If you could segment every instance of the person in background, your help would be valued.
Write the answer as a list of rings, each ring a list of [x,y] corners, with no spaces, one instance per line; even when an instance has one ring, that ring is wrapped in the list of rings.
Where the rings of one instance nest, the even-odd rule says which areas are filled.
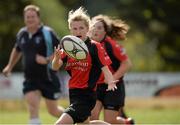
[[[59,107],[57,101],[60,96],[60,85],[59,80],[57,76],[56,71],[53,71],[48,65],[51,60],[52,60],[52,56],[53,50],[48,56],[47,52],[51,52],[47,49],[54,49],[53,45],[54,46],[58,46],[59,42],[58,38],[50,27],[44,26],[42,24],[40,18],[40,10],[38,6],[32,5],[27,5],[24,9],[24,20],[25,26],[18,31],[16,38],[16,42],[14,47],[12,50],[8,64],[5,67],[2,72],[6,76],[8,76],[11,72],[16,63],[20,60],[21,57],[23,57],[24,70],[24,74],[25,80],[23,83],[23,91],[25,99],[27,103],[27,105],[30,117],[29,124],[41,124],[41,122],[39,116],[39,112],[41,96],[45,98],[45,102],[49,113],[54,116],[56,117],[60,117],[64,110],[60,105]],[[45,34],[44,35],[43,31],[45,27],[48,33],[49,32],[52,42],[51,44],[52,48],[48,48]]]
[[[104,15],[98,15],[94,17],[93,16],[91,27],[89,33],[90,38],[94,40],[99,42],[104,48],[106,51],[112,62],[112,63],[113,64],[109,65],[109,68],[113,74],[114,80],[119,80],[119,82],[115,84],[117,85],[117,90],[113,91],[106,91],[108,85],[104,83],[104,78],[103,73],[100,77],[98,81],[97,92],[97,99],[95,108],[92,111],[91,120],[94,120],[99,119],[100,111],[101,113],[102,108],[104,108],[104,121],[114,124],[129,124],[133,123],[132,119],[130,118],[125,119],[125,118],[119,116],[119,113],[122,109],[124,105],[125,97],[125,91],[124,82],[123,78],[126,72],[130,69],[132,65],[128,55],[127,55],[123,46],[118,44],[116,40],[125,40],[129,27],[126,23],[119,19],[113,19],[108,16]]]
[[[87,13],[85,9],[82,7],[74,11],[70,11],[69,14],[68,18],[69,28],[71,35],[78,37],[85,42],[89,51],[87,58],[84,60],[77,60],[68,56],[64,51],[59,48],[61,47],[55,48],[54,57],[52,62],[52,66],[54,70],[59,70],[60,67],[64,64],[65,64],[65,69],[69,73],[70,77],[69,84],[69,93],[70,105],[56,122],[57,125],[66,124],[84,123],[85,124],[108,124],[108,123],[98,120],[100,121],[90,121],[89,118],[91,114],[91,110],[94,108],[96,101],[96,92],[95,94],[96,84],[98,79],[101,73],[102,72],[103,72],[106,80],[107,87],[107,91],[111,91],[110,90],[114,91],[116,88],[116,83],[113,78],[112,74],[108,68],[108,65],[112,64],[111,63],[111,61],[109,57],[108,57],[100,43],[91,40],[87,35],[89,28],[90,18]]]

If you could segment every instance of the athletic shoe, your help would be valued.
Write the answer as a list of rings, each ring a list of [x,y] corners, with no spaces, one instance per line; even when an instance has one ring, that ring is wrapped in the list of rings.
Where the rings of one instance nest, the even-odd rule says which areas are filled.
[[[133,119],[129,117],[129,118],[126,119],[126,124],[129,125],[134,125],[135,123]]]

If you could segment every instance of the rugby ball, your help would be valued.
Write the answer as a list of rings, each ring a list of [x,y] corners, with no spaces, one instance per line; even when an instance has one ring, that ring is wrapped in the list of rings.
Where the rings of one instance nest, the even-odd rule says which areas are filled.
[[[88,54],[88,49],[85,43],[84,42],[84,41],[77,37],[72,35],[69,35],[65,36],[61,39],[60,44],[62,48],[66,53],[69,56],[77,60],[82,60],[86,59],[86,58]]]

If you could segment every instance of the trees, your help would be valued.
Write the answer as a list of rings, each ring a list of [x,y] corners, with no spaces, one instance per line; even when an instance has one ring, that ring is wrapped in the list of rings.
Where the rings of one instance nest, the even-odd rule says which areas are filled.
[[[83,5],[89,10],[90,15],[95,15],[100,13],[105,14],[111,15],[115,17],[118,17],[126,21],[131,27],[127,42],[124,43],[126,46],[131,57],[135,67],[135,71],[180,71],[180,52],[179,54],[180,46],[180,17],[178,12],[180,12],[180,2],[177,0],[161,0],[157,1],[151,0],[115,0],[111,1],[107,0],[92,0],[90,1],[84,1]]]
[[[179,54],[180,46],[180,17],[178,12],[180,12],[180,2],[177,0],[161,0],[157,1],[151,0],[115,0],[111,1],[107,0],[55,0],[46,0],[46,2],[43,0],[25,0],[27,1],[21,0],[15,1],[9,0],[4,1],[0,1],[0,10],[1,8],[0,17],[0,65],[0,70],[6,64],[9,57],[10,52],[14,44],[15,35],[19,29],[23,24],[22,11],[25,5],[32,3],[39,5],[41,9],[42,13],[43,22],[49,25],[54,28],[61,37],[66,34],[68,34],[67,25],[67,15],[69,10],[78,8],[80,6],[84,6],[88,9],[88,13],[92,16],[99,14],[106,14],[123,19],[131,26],[130,32],[128,34],[128,38],[125,42],[121,42],[126,45],[125,46],[134,64],[134,68],[133,71],[180,71],[180,52]],[[17,70],[21,68],[20,64],[17,68]]]
[[[0,67],[1,71],[2,69],[7,63],[7,61],[9,58],[10,53],[15,41],[15,37],[16,33],[23,24],[22,19],[22,11],[25,5],[30,3],[30,0],[25,0],[27,1],[21,0],[15,1],[9,0],[5,0],[7,1],[0,1],[0,11],[1,9],[0,16],[0,27],[1,25],[0,32]],[[20,68],[20,66],[17,66],[17,68]]]
[[[46,2],[44,2],[44,0],[33,1],[31,0],[25,0],[27,1],[21,0],[15,1],[9,0],[5,0],[7,1],[0,1],[0,10],[1,8],[0,17],[0,27],[1,25],[0,32],[0,69],[2,72],[2,68],[8,63],[8,61],[11,50],[13,47],[15,43],[15,37],[20,27],[24,26],[23,17],[23,10],[26,5],[31,4],[35,4],[39,6],[41,10],[40,9],[43,22],[45,25],[47,24],[53,27],[60,36],[61,37],[64,35],[62,34],[67,34],[67,28],[65,22],[66,24],[66,21],[64,11],[64,7],[61,6],[57,1],[58,0],[46,0]],[[22,69],[21,62],[19,62],[15,68],[16,69],[13,70],[18,71]]]
[[[161,68],[158,70],[165,71],[179,71],[180,69],[180,52],[179,54],[180,46],[180,22],[179,24],[180,18],[178,13],[180,10],[180,2],[176,0],[172,0],[162,1],[164,0],[157,1],[149,0],[145,1],[143,0],[140,0],[136,1],[132,1],[128,4],[127,4],[120,2],[118,3],[120,4],[116,4],[116,8],[121,8],[118,10],[123,10],[124,13],[121,13],[123,17],[127,18],[131,22],[136,25],[136,29],[138,27],[141,31],[148,39],[145,43],[148,44],[156,45],[156,55],[160,56],[161,60]],[[153,63],[157,63],[155,61],[151,60]]]

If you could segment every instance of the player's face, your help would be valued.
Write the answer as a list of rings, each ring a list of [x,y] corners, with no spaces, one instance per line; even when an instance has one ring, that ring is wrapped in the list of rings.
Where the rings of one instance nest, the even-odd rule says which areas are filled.
[[[92,23],[91,28],[90,26],[89,36],[93,39],[100,42],[102,40],[103,40],[106,34],[103,23],[99,21],[95,21],[97,22]]]
[[[78,37],[84,41],[87,39],[87,33],[89,29],[85,24],[85,22],[83,21],[72,21],[70,25],[70,30],[71,34]]]
[[[33,28],[37,28],[39,26],[40,22],[39,16],[37,15],[36,11],[32,10],[27,10],[24,14],[24,21],[28,29],[29,27],[30,29]]]

